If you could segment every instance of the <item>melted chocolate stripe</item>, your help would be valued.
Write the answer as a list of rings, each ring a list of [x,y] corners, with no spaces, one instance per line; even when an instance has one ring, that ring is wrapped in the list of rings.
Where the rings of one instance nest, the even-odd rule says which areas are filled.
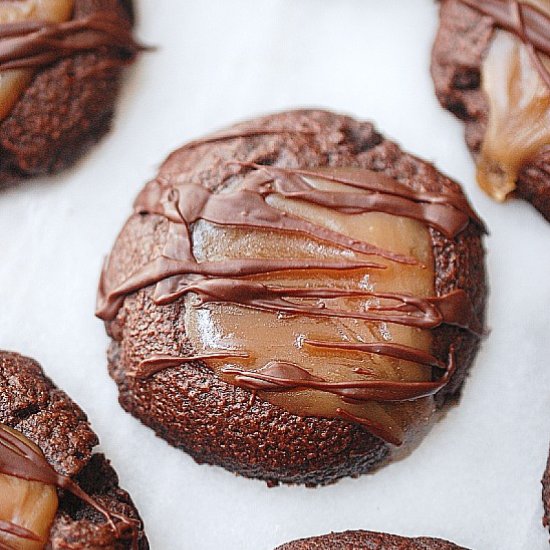
[[[397,359],[414,362],[418,364],[441,369],[445,369],[446,365],[434,356],[426,352],[416,348],[399,344],[379,342],[369,343],[343,342],[336,342],[320,341],[305,339],[303,343],[313,347],[331,349],[338,349],[350,351],[358,351],[390,357]]]
[[[351,238],[322,226],[282,211],[269,205],[265,198],[272,193],[263,180],[254,180],[238,191],[216,194],[199,184],[189,183],[178,185],[167,190],[165,196],[161,195],[160,205],[154,203],[158,198],[158,189],[153,189],[153,200],[149,197],[147,187],[138,197],[135,204],[136,212],[142,213],[168,214],[169,219],[188,228],[197,221],[203,220],[219,226],[253,229],[273,229],[283,232],[302,234],[336,246],[342,247],[368,255],[374,255],[405,264],[418,264],[416,260],[393,252],[381,249],[367,242]],[[180,219],[173,219],[176,212]],[[152,205],[152,212],[147,209]]]
[[[550,73],[543,62],[538,52],[532,43],[528,39],[526,35],[525,18],[521,6],[518,2],[514,2],[513,5],[515,15],[518,23],[522,41],[526,47],[532,62],[547,86],[550,90]]]
[[[355,423],[363,426],[374,435],[396,446],[402,446],[404,435],[401,429],[398,434],[394,434],[393,430],[378,422],[354,415],[343,409],[337,408],[335,411],[338,417]]]
[[[550,56],[550,17],[537,7],[522,2],[503,0],[459,0],[463,3],[483,14],[492,18],[495,25],[514,34],[528,47],[533,62],[545,84],[550,88],[550,73],[538,56],[536,51]]]
[[[313,389],[334,394],[352,402],[373,401],[395,402],[410,401],[432,396],[445,386],[455,370],[455,360],[450,352],[449,361],[443,376],[434,382],[410,382],[386,380],[353,380],[341,382],[329,382],[313,376],[296,375],[296,368],[308,373],[296,365],[279,362],[272,362],[257,370],[247,370],[237,366],[227,366],[222,369],[222,373],[235,375],[235,384],[252,389],[268,391],[282,391],[297,388]],[[288,365],[292,365],[292,369],[288,369]]]
[[[462,290],[456,290],[441,297],[425,299],[406,294],[373,292],[360,290],[322,287],[280,287],[247,280],[221,279],[204,279],[181,289],[180,295],[190,292],[198,294],[200,298],[200,305],[207,303],[231,303],[266,311],[282,312],[317,317],[330,317],[379,321],[426,329],[433,329],[444,323],[461,327],[479,335],[480,324],[472,308],[469,307],[466,293]],[[367,305],[364,311],[354,311],[331,308],[323,302],[315,305],[291,302],[289,298],[314,299],[318,300],[342,298],[342,297],[371,298],[383,299],[388,303]]]
[[[309,371],[291,362],[279,361],[272,361],[255,371],[244,370],[237,366],[226,366],[221,371],[226,374],[234,374],[236,379],[241,385],[253,390],[276,391],[283,389],[288,390],[298,388],[304,383],[309,381],[314,382],[323,382],[323,379],[311,374]],[[253,373],[252,376],[247,376],[247,373]]]
[[[465,229],[471,219],[486,233],[485,225],[473,210],[464,196],[452,192],[436,193],[411,189],[385,174],[365,169],[361,169],[361,177],[357,179],[326,174],[304,169],[291,169],[247,163],[235,163],[264,171],[277,182],[276,192],[286,197],[299,199],[349,213],[359,213],[375,211],[416,219],[434,227],[450,238],[454,238]],[[354,194],[345,192],[329,192],[318,190],[308,183],[307,178],[333,182],[361,190],[363,193]]]
[[[120,17],[110,12],[96,12],[86,18],[60,23],[32,22],[23,22],[0,25],[0,71],[15,69],[42,67],[81,52],[106,48],[118,50],[127,59],[121,59],[120,64],[131,62],[140,50],[146,49],[133,39],[130,25]]]
[[[40,541],[40,537],[35,533],[21,526],[8,521],[0,520],[0,531],[16,537],[28,540],[35,541]],[[1,546],[1,540],[0,543]]]
[[[105,271],[103,272],[98,299],[98,307],[96,315],[105,320],[112,320],[116,315],[124,299],[128,295],[141,289],[179,275],[195,274],[210,277],[240,277],[284,271],[323,270],[353,270],[365,268],[384,269],[384,266],[370,262],[348,262],[313,260],[261,260],[247,259],[219,262],[207,262],[197,263],[193,261],[182,261],[161,257],[148,264],[134,275],[130,277],[120,286],[112,290],[107,290]],[[188,292],[188,287],[166,294],[155,295],[155,301],[161,305],[171,302]]]
[[[135,370],[127,373],[131,377],[142,379],[146,379],[159,372],[168,368],[180,366],[186,363],[197,361],[204,361],[210,359],[226,359],[234,357],[245,358],[249,356],[249,354],[236,351],[230,351],[223,353],[201,354],[187,356],[182,356],[178,357],[166,355],[155,355],[140,362]]]
[[[496,25],[504,29],[517,35],[520,39],[529,41],[538,50],[550,56],[550,17],[537,7],[523,2],[518,2],[506,0],[459,0],[463,3],[483,14],[492,18]],[[523,29],[513,11],[519,7],[521,11],[524,22]]]
[[[17,437],[0,422],[0,473],[30,481],[36,481],[63,489],[68,491],[103,515],[117,536],[120,536],[119,528],[113,519],[116,518],[126,525],[134,528],[138,522],[123,515],[107,510],[104,506],[97,502],[85,492],[70,478],[55,471],[42,454],[38,452],[32,447]]]

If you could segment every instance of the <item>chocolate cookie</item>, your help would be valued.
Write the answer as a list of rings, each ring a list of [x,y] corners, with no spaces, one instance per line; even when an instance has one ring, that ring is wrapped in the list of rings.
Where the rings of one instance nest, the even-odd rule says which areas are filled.
[[[109,129],[120,84],[121,69],[134,60],[141,47],[131,38],[132,4],[130,0],[17,0],[0,3],[0,186],[28,177],[56,172],[72,164],[84,153],[91,144],[103,136]]]
[[[317,485],[364,473],[415,446],[442,406],[457,397],[479,346],[483,328],[486,291],[482,242],[483,224],[469,206],[458,185],[381,136],[370,124],[325,111],[308,110],[277,114],[233,126],[226,131],[188,144],[170,155],[155,178],[136,199],[134,212],[121,232],[102,272],[97,311],[112,339],[108,354],[110,374],[118,384],[120,404],[171,444],[191,454],[197,461],[221,465],[234,472],[268,481]]]
[[[431,70],[438,99],[443,106],[466,122],[466,141],[476,160],[478,181],[483,189],[497,200],[502,201],[509,195],[515,195],[530,202],[550,221],[550,73],[548,69],[550,65],[550,6],[544,0],[528,3],[503,0],[441,0],[440,25],[433,49]]]
[[[47,548],[122,548],[145,549],[149,548],[138,513],[128,494],[118,486],[117,475],[103,454],[93,454],[93,449],[99,442],[81,409],[49,380],[35,361],[15,353],[0,351],[0,548],[24,548],[28,550]]]
[[[544,474],[542,480],[542,486],[543,488],[542,497],[544,509],[543,524],[546,528],[550,526],[550,454],[549,456]]]
[[[393,535],[360,530],[361,531],[349,531],[304,539],[294,541],[280,546],[275,550],[460,550],[464,548],[443,540],[423,537],[419,538],[409,538]]]

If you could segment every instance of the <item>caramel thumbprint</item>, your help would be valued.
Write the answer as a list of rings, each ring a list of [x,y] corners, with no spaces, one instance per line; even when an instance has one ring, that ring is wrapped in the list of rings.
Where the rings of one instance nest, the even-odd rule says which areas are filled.
[[[550,0],[441,0],[440,25],[432,55],[432,74],[438,99],[443,106],[465,121],[466,127],[466,141],[476,160],[478,184],[498,202],[515,195],[530,202],[550,221]]]
[[[407,154],[375,131],[372,125],[332,113],[312,110],[287,112],[250,121],[186,145],[169,156],[155,179],[147,184],[134,203],[134,212],[120,234],[101,276],[97,312],[112,339],[108,354],[110,372],[120,390],[120,404],[170,443],[187,451],[199,462],[217,464],[243,475],[276,482],[316,485],[363,473],[415,446],[445,403],[457,396],[483,336],[485,294],[484,255],[481,240],[485,228],[456,183],[438,173],[432,166]]]
[[[28,177],[56,172],[74,163],[88,148],[108,131],[120,85],[120,77],[123,67],[133,62],[142,47],[132,37],[132,3],[127,0],[0,0],[0,187]]]
[[[15,353],[0,351],[0,483],[0,550],[41,550],[47,548],[107,548],[145,550],[149,548],[138,513],[127,493],[119,487],[117,475],[103,455],[92,453],[98,441],[81,409],[49,380],[35,361]]]

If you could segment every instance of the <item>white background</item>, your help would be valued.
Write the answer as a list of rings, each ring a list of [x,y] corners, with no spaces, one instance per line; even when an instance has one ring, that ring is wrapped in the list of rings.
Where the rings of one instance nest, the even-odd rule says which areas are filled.
[[[106,452],[141,511],[153,549],[213,549],[266,550],[291,539],[338,530],[363,528],[409,535],[441,536],[474,549],[548,549],[548,534],[541,525],[540,480],[547,454],[550,429],[550,226],[527,204],[513,201],[503,206],[494,204],[475,187],[474,167],[463,142],[463,125],[437,105],[429,75],[430,50],[437,23],[436,5],[430,0],[141,0],[138,35],[159,50],[145,55],[127,76],[112,133],[74,169],[57,177],[33,181],[0,194],[0,346],[38,358],[49,375],[86,410]],[[118,407],[115,386],[106,372],[105,350],[108,342],[101,322],[93,317],[95,292],[101,264],[129,212],[134,196],[169,152],[189,139],[256,114],[300,106],[321,106],[375,121],[379,129],[462,183],[492,232],[486,241],[490,281],[489,324],[492,329],[466,385],[460,406],[450,411],[409,458],[358,480],[347,479],[327,488],[285,487],[269,489],[261,482],[238,478],[220,468],[196,465],[187,455],[170,447]]]

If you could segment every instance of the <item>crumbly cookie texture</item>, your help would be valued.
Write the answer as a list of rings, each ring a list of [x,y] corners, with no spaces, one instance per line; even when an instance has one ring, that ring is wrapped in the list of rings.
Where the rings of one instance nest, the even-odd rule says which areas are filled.
[[[450,542],[439,539],[422,537],[418,538],[408,538],[395,535],[360,530],[358,531],[350,531],[303,539],[284,544],[275,550],[467,550]]]
[[[145,550],[149,547],[138,513],[127,492],[119,487],[116,473],[102,454],[94,454],[93,449],[98,443],[98,438],[91,428],[83,411],[62,391],[57,388],[44,374],[40,366],[33,360],[15,353],[0,351],[0,422],[21,434],[38,447],[55,471],[70,478],[95,501],[112,514],[133,520],[129,528],[121,526],[121,530],[117,535],[104,516],[70,492],[59,493],[59,505],[49,532],[47,548],[137,548]]]
[[[18,69],[0,70],[0,96],[5,95],[7,99],[0,110],[0,187],[33,176],[53,173],[71,165],[109,130],[119,89],[121,69],[132,60],[139,48],[131,37],[131,2],[127,0],[50,0],[46,1],[26,0],[22,2],[4,2],[0,10],[0,23],[19,22],[22,26],[17,38],[22,43],[5,52],[4,66],[11,61],[23,64]],[[32,25],[38,17],[63,25],[62,30],[48,42],[50,50],[37,49],[45,57],[51,56],[52,62],[34,66],[40,56],[26,55],[36,47],[32,42]],[[86,40],[100,41],[90,36],[89,28],[97,26],[94,18],[102,19],[105,31],[98,31],[102,42],[108,45],[77,50]],[[66,20],[69,10],[73,17]]]

